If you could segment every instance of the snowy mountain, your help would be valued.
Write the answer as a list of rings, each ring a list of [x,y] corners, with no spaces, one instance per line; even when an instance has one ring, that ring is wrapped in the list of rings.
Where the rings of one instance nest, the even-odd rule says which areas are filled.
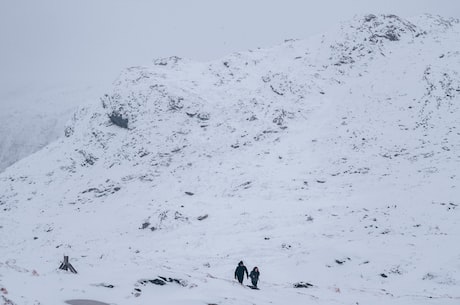
[[[289,40],[278,46],[233,54],[216,62],[198,63],[174,57],[155,60],[151,67],[133,67],[124,71],[107,94],[92,106],[80,108],[66,128],[64,137],[12,166],[0,175],[0,287],[4,304],[61,304],[70,299],[91,299],[113,304],[458,304],[460,278],[459,213],[460,129],[460,24],[456,20],[427,15],[407,21],[393,15],[367,15],[343,24],[338,30],[306,40]],[[259,291],[240,286],[233,278],[234,267],[242,259],[250,270],[257,265],[261,272]],[[68,255],[78,274],[58,270],[63,255]]]

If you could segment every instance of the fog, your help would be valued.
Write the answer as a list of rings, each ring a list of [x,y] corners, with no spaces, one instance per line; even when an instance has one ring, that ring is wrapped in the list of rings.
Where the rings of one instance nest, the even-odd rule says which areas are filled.
[[[349,19],[357,14],[374,13],[392,13],[407,17],[428,13],[460,18],[460,1],[454,0],[389,0],[381,1],[359,0],[325,0],[321,1],[299,0],[274,1],[270,0],[234,0],[230,1],[208,0],[170,0],[166,1],[122,0],[1,0],[0,5],[0,96],[41,88],[55,88],[65,84],[90,84],[111,82],[123,67],[149,64],[153,58],[175,55],[201,61],[218,58],[228,53],[259,47],[272,46],[287,38],[304,38],[335,26],[339,21]]]

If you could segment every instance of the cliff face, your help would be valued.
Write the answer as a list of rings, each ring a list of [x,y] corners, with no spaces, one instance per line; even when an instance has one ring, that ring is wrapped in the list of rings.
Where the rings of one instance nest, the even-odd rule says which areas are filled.
[[[80,297],[105,294],[94,282],[114,282],[113,303],[129,297],[130,304],[143,304],[151,293],[165,302],[178,301],[239,304],[254,295],[230,284],[233,266],[242,258],[261,267],[266,291],[255,297],[260,304],[270,299],[274,304],[299,303],[307,298],[322,304],[350,302],[418,304],[430,302],[429,297],[441,298],[444,304],[453,301],[460,278],[451,268],[456,262],[460,247],[456,247],[460,140],[460,45],[458,21],[427,15],[408,21],[393,15],[368,15],[343,24],[337,31],[304,40],[289,40],[273,48],[236,53],[215,62],[195,63],[175,57],[155,60],[151,67],[132,67],[122,72],[113,89],[93,106],[79,109],[66,129],[64,138],[10,167],[0,177],[0,192],[2,251],[0,285],[11,291],[11,300],[48,303],[54,300],[38,291],[22,291],[19,286],[35,268],[46,285],[57,291],[60,299],[70,298],[71,279],[54,269],[63,253],[74,257],[74,266],[82,271],[77,277]],[[183,280],[176,288],[181,296],[138,280],[164,274]],[[299,280],[315,284],[307,296],[290,287]],[[439,253],[442,246],[450,251]]]

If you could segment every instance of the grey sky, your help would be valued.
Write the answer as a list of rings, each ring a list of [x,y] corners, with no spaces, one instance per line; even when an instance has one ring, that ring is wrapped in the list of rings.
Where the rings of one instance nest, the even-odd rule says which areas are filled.
[[[197,60],[213,59],[235,51],[276,44],[286,38],[304,38],[324,31],[336,25],[338,21],[349,19],[355,14],[374,13],[394,13],[404,17],[416,16],[426,12],[451,17],[460,17],[460,1],[456,0],[315,0],[233,0],[229,1],[211,0],[170,0],[164,1],[148,0],[0,0],[0,95],[32,87],[58,86],[70,82],[81,84],[112,81],[123,67],[148,64],[152,58],[176,55]]]

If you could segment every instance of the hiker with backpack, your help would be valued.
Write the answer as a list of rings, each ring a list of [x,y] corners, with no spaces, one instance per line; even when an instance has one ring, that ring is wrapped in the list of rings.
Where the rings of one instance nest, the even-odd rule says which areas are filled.
[[[244,275],[246,272],[246,276],[248,279],[248,271],[246,267],[244,266],[243,261],[240,261],[236,269],[235,270],[235,279],[238,279],[239,283],[242,284],[243,284]]]
[[[252,284],[254,288],[257,288],[257,285],[260,273],[258,269],[258,267],[254,267],[249,276],[251,278]]]

